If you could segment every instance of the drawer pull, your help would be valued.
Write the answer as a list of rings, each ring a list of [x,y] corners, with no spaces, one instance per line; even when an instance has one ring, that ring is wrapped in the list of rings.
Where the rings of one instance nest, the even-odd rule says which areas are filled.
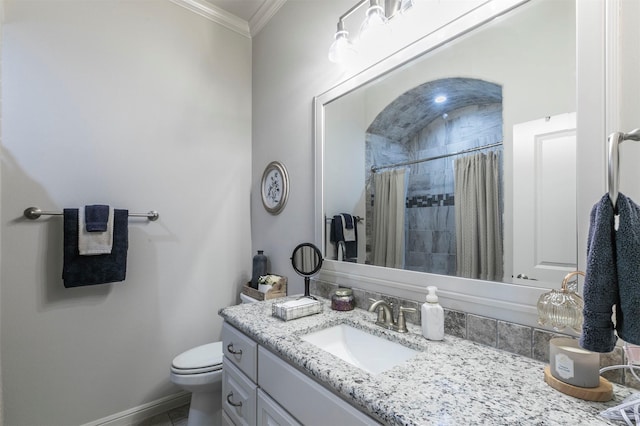
[[[240,401],[236,403],[234,403],[231,399],[233,396],[233,392],[230,392],[227,396],[227,401],[231,406],[236,407],[242,407],[242,401]]]
[[[234,350],[233,347],[233,343],[231,343],[227,345],[227,351],[234,355],[242,355],[242,351],[241,349],[237,350]]]

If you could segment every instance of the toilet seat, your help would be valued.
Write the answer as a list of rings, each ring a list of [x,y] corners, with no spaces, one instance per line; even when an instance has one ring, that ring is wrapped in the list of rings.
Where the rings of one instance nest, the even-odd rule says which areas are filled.
[[[171,372],[175,374],[184,375],[206,373],[222,369],[222,363],[223,355],[222,342],[215,342],[196,347],[186,351],[174,358],[171,367]]]

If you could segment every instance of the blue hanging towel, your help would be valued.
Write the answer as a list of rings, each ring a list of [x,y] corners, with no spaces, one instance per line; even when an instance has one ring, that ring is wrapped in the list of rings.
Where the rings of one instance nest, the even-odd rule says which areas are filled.
[[[108,223],[109,213],[109,205],[86,205],[85,208],[85,225],[84,223],[87,232],[106,232]]]
[[[617,338],[615,334],[612,319],[613,306],[616,306],[616,319],[615,330],[618,336],[628,343],[640,345],[640,207],[627,197],[620,193],[616,204],[619,216],[619,227],[615,230],[615,213],[607,194],[592,208],[588,242],[587,267],[584,288],[584,322],[580,343],[583,348],[597,352],[609,352],[614,349]]]
[[[615,262],[615,244],[614,211],[607,194],[591,209],[587,249],[587,263],[584,286],[583,330],[580,339],[580,345],[585,349],[597,352],[611,352],[615,346],[616,340],[612,318],[612,307],[618,302],[618,280]]]
[[[617,206],[619,217],[619,225],[616,235],[616,265],[617,269],[619,298],[616,314],[616,328],[618,336],[626,342],[636,345],[640,345],[640,207],[623,194],[619,194],[617,201]]]
[[[85,226],[78,222],[78,209],[64,209],[63,216],[64,225],[63,270],[62,277],[66,288],[124,281],[126,276],[126,270],[128,243],[128,210],[115,209],[113,223],[113,244],[111,253],[91,256],[83,256],[79,254],[78,241],[79,226]]]

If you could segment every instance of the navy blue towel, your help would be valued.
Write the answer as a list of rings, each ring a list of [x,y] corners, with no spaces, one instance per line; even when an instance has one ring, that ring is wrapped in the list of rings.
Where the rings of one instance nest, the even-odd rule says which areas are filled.
[[[614,349],[616,341],[612,319],[613,306],[616,306],[616,321],[615,328],[618,336],[628,343],[640,345],[640,207],[620,192],[616,205],[619,216],[619,228],[615,230],[615,213],[607,194],[592,208],[588,243],[587,266],[584,288],[584,317],[583,330],[580,343],[583,348],[597,352],[609,352]]]
[[[344,223],[346,229],[353,229],[354,225],[354,219],[351,215],[346,213],[342,213],[342,215],[345,221],[345,225]]]
[[[616,233],[616,264],[617,270],[619,299],[616,311],[616,328],[618,336],[626,342],[636,345],[640,345],[640,207],[623,194],[619,194],[616,204],[619,216],[619,227]]]
[[[90,256],[80,256],[78,248],[78,229],[82,225],[78,223],[78,209],[64,209],[64,229],[63,270],[62,277],[66,288],[115,282],[124,281],[126,274],[126,267],[128,244],[128,210],[114,209],[113,245],[111,254],[105,254]]]
[[[345,248],[345,261],[350,262],[357,262],[358,252],[357,227],[354,223],[355,219],[352,220],[352,225],[354,229],[356,240],[354,241],[345,241],[345,236],[344,238],[342,215],[334,215],[331,222],[330,233],[330,242],[336,243],[336,247],[339,242],[344,242]]]
[[[587,262],[584,286],[583,330],[580,339],[580,345],[587,350],[603,353],[613,351],[617,339],[614,333],[614,325],[612,321],[612,310],[614,305],[618,303],[618,279],[615,261],[615,246],[614,211],[608,196],[607,194],[591,209],[587,249]]]
[[[85,208],[85,226],[87,232],[106,232],[109,214],[109,205],[86,205]]]

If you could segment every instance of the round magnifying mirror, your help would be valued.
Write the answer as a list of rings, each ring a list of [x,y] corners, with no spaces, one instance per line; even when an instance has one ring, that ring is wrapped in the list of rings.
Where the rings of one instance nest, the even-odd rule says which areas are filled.
[[[311,297],[309,291],[310,277],[318,273],[322,266],[323,260],[321,251],[314,245],[310,243],[301,243],[293,251],[291,259],[292,265],[294,269],[297,273],[305,278],[305,297]]]

